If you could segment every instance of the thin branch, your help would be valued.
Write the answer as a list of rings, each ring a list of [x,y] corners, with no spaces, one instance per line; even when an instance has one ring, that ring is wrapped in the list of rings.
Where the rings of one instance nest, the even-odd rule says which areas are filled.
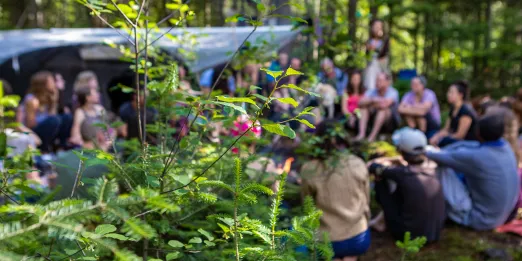
[[[111,2],[116,9],[122,14],[125,19],[131,26],[136,27],[138,26],[132,22],[125,14],[120,8],[114,1],[115,0],[111,0]]]
[[[83,161],[80,157],[79,162],[78,169],[76,173],[76,175],[73,186],[70,197],[71,198],[73,197],[77,186],[78,186],[78,183],[81,177],[82,170],[83,166]],[[82,150],[81,155],[83,155],[83,151]]]
[[[86,256],[85,252],[84,251],[83,252],[84,248],[82,248],[79,242],[77,241],[79,240],[75,240],[75,241],[77,245],[80,250],[78,251],[81,251],[83,256]]]
[[[139,214],[133,217],[134,218],[135,218],[146,215],[146,214],[156,211],[156,209],[151,209],[153,210],[149,210],[145,212]]]
[[[9,199],[13,202],[18,205],[20,205],[20,203],[16,200],[13,198],[7,193],[3,190],[0,190],[1,193],[3,194]]]
[[[52,238],[52,239],[49,249],[47,256],[49,258],[51,254],[52,249],[54,244],[55,238]]]
[[[58,261],[60,261],[65,260],[71,257],[72,257],[86,249],[88,247],[83,247],[85,248],[82,248],[74,253],[63,258]]]
[[[133,46],[135,45],[130,36],[124,34],[118,29],[113,26],[102,17],[101,16],[100,14],[89,5],[86,5],[86,7],[90,9],[92,13],[96,15],[103,23],[116,31],[119,35],[123,37]]]
[[[169,33],[181,23],[186,18],[179,20],[176,24],[170,27],[167,31],[163,33],[155,39],[149,44],[147,45],[137,53],[141,53],[160,40],[167,34]]]
[[[146,2],[148,1],[144,0],[143,0],[140,7],[136,20],[136,25],[138,24],[141,14],[142,14],[145,3]]]
[[[138,28],[134,26],[134,34],[135,56],[135,79],[136,89],[137,117],[139,129],[139,136],[141,143],[141,147],[143,151],[145,141],[143,135],[142,127],[141,114],[141,104],[139,74],[139,54],[138,50],[139,46],[138,37]]]

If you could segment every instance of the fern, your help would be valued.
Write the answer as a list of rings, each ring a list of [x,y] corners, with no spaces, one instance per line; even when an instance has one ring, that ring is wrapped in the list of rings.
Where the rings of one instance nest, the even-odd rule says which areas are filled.
[[[285,171],[280,177],[279,182],[278,189],[273,201],[270,216],[270,223],[272,234],[272,241],[271,245],[272,249],[275,249],[276,242],[275,241],[275,232],[276,226],[280,212],[280,206],[282,202],[284,193],[284,187],[286,182],[287,174]]]
[[[126,235],[127,236],[131,238],[138,239],[146,238],[148,239],[152,238],[156,236],[156,231],[148,224],[139,219],[135,218],[131,218],[127,220],[126,219],[124,225],[122,228],[122,230]]]

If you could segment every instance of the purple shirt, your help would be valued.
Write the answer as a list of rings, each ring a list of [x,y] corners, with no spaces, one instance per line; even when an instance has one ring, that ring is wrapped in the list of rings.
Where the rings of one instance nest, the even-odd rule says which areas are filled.
[[[420,103],[428,102],[432,102],[432,106],[429,112],[434,120],[439,124],[441,123],[440,109],[438,101],[436,95],[433,91],[429,89],[425,89],[423,93],[423,95],[420,101]],[[410,105],[414,105],[418,103],[416,97],[412,90],[403,96],[402,103],[404,103]]]

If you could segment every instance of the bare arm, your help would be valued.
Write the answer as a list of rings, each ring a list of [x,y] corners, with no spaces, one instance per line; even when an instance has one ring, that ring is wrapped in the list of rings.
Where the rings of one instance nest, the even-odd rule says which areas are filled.
[[[77,109],[74,115],[74,119],[71,131],[71,136],[70,141],[75,144],[80,145],[83,143],[82,141],[81,133],[80,131],[81,125],[85,119],[85,116],[81,109]]]
[[[452,137],[456,139],[464,139],[466,136],[470,128],[472,122],[472,118],[468,116],[462,116],[459,121],[459,126],[456,132],[456,133],[451,134],[451,138]]]
[[[418,104],[410,105],[404,102],[403,101],[400,105],[398,110],[400,114],[406,115],[417,116],[422,116],[427,114],[432,107],[433,106],[432,102],[425,102]]]
[[[370,97],[364,96],[360,99],[359,103],[359,107],[367,107],[373,103],[374,101],[374,99]]]
[[[437,146],[441,138],[448,135],[450,127],[451,121],[452,120],[448,119],[445,124],[444,128],[442,129],[433,136],[430,140],[430,144],[434,146]]]
[[[341,105],[342,110],[343,114],[344,115],[348,115],[350,114],[348,110],[347,105],[349,97],[349,95],[348,94],[344,94],[342,98]]]
[[[40,103],[39,102],[36,98],[30,98],[25,102],[24,107],[25,109],[23,122],[21,122],[21,123],[30,128],[32,128],[36,127],[37,123],[36,118],[37,111],[39,107]]]
[[[391,106],[394,102],[394,100],[390,98],[377,98],[376,97],[375,102],[380,109],[385,109],[391,107]]]

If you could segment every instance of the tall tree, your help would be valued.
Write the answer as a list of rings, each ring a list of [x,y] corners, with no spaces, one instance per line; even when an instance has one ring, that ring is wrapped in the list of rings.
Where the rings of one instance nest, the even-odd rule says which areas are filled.
[[[357,21],[357,16],[356,18],[357,10],[357,0],[349,0],[348,3],[348,11],[349,31],[349,40],[351,41],[352,45],[352,51],[355,52],[356,50],[356,41]]]

